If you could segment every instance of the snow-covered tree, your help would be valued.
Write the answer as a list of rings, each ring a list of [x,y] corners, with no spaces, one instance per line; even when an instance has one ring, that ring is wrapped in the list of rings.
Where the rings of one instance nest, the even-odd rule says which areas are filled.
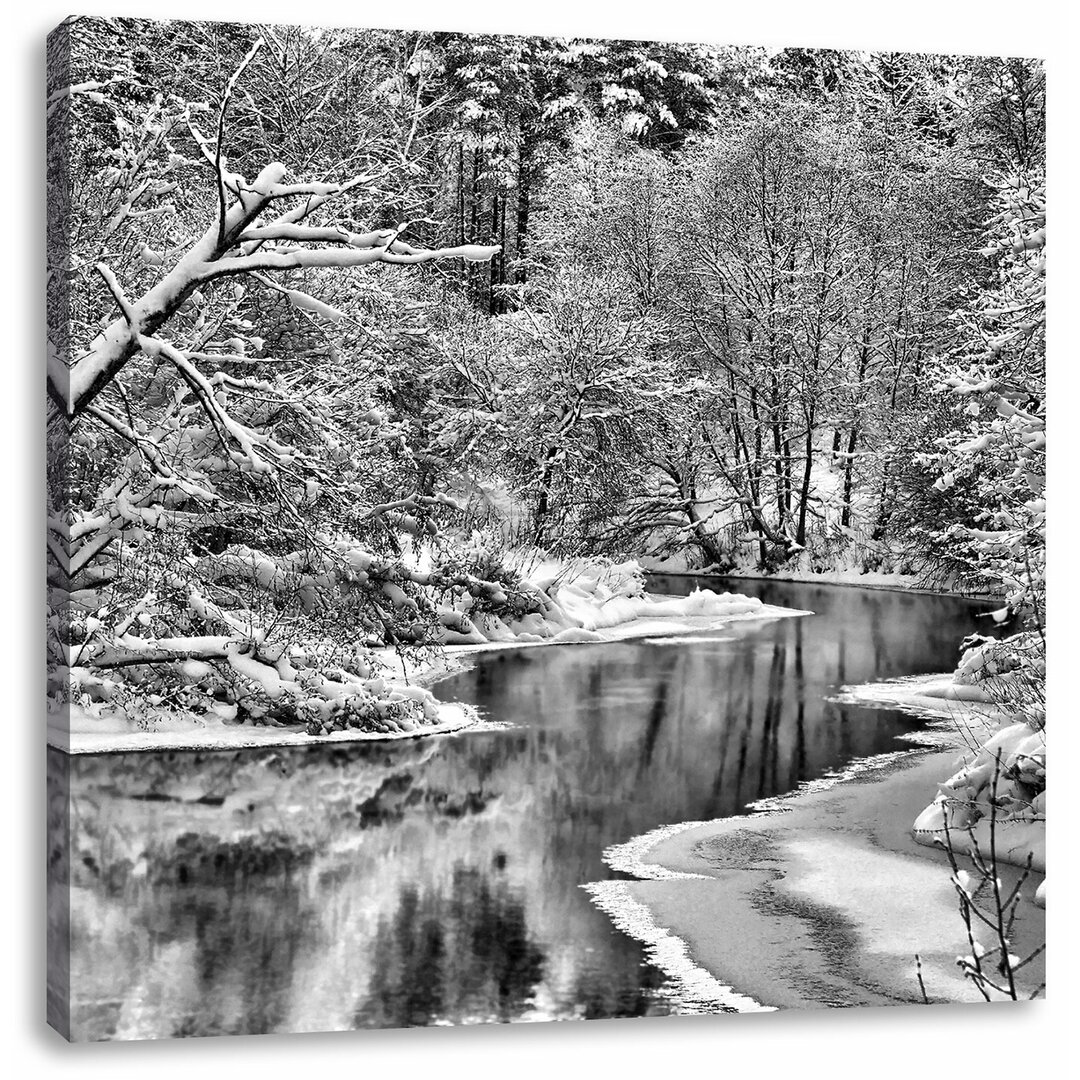
[[[934,485],[943,492],[970,479],[980,502],[973,522],[950,525],[944,535],[966,551],[970,578],[975,584],[1002,594],[1006,603],[1002,618],[1015,614],[1041,626],[1045,601],[1045,532],[1046,510],[1045,471],[1045,181],[1039,171],[1001,178],[995,196],[990,241],[983,253],[996,262],[996,280],[961,317],[964,325],[964,343],[943,374],[941,387],[956,400],[957,431],[941,439],[938,451],[926,457],[942,472]]]
[[[983,181],[988,207],[980,252],[990,273],[956,308],[954,345],[941,358],[937,371],[941,400],[952,403],[953,427],[919,463],[937,473],[934,484],[938,492],[964,491],[971,500],[967,514],[929,526],[933,544],[951,546],[956,554],[956,571],[977,587],[1005,598],[1004,614],[1019,615],[1027,625],[1042,625],[1045,591],[1045,359],[1046,197],[1041,66],[1033,62],[1005,60],[978,64],[972,77],[971,130],[967,137],[977,152],[998,168]]]
[[[407,267],[442,259],[489,260],[496,247],[417,248],[403,239],[409,225],[362,231],[327,216],[333,208],[348,221],[357,192],[374,183],[379,172],[315,181],[293,178],[283,163],[270,162],[249,179],[229,164],[229,107],[246,68],[264,45],[258,39],[225,85],[216,109],[157,94],[144,106],[134,94],[113,99],[110,81],[70,79],[56,66],[48,105],[59,158],[51,172],[49,397],[52,452],[49,525],[52,685],[58,700],[85,706],[111,701],[120,710],[133,692],[154,707],[257,717],[277,712],[313,723],[411,723],[434,712],[429,695],[379,682],[369,647],[423,639],[461,618],[431,598],[430,588],[487,588],[459,574],[449,582],[402,555],[436,530],[434,517],[454,502],[444,494],[404,490],[395,483],[407,474],[393,454],[401,435],[374,404],[364,365],[346,361],[334,341],[357,317],[317,296],[328,275],[361,275],[376,265]],[[304,338],[323,342],[326,355],[298,352],[288,338],[255,323],[277,303],[290,311]],[[76,200],[66,186],[73,154],[87,166]],[[76,23],[69,33],[76,68],[89,47]],[[130,70],[119,70],[117,84],[137,82]]]
[[[1046,199],[1041,130],[1041,70],[1029,61],[1005,61],[989,65],[992,107],[975,111],[981,130],[990,116],[998,153],[1010,166],[989,180],[990,212],[982,254],[990,261],[990,278],[957,313],[959,343],[939,364],[939,395],[952,404],[953,425],[919,463],[937,476],[934,486],[944,500],[957,490],[965,495],[942,525],[929,531],[932,544],[949,552],[952,565],[968,586],[1000,596],[1004,604],[992,616],[1014,632],[998,641],[979,636],[969,640],[954,680],[996,707],[1000,726],[947,782],[916,823],[916,829],[960,837],[961,850],[977,845],[986,856],[1045,868],[1046,775],[1045,630],[1046,578],[1046,366],[1045,343]],[[1000,105],[1004,87],[1009,105]]]

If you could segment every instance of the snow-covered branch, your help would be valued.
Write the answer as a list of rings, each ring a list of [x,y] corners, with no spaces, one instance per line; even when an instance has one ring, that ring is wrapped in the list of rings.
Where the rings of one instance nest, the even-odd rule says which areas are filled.
[[[122,315],[103,330],[69,367],[57,361],[50,364],[47,377],[50,396],[69,418],[79,415],[140,350],[140,340],[157,333],[200,286],[224,275],[307,267],[350,267],[382,262],[410,265],[438,259],[459,258],[476,261],[491,259],[499,248],[467,245],[441,249],[418,250],[393,240],[394,233],[353,234],[336,230],[316,234],[350,238],[346,248],[304,248],[281,250],[265,247],[245,255],[227,255],[241,243],[260,243],[272,237],[259,235],[255,222],[277,200],[294,197],[327,198],[349,190],[354,184],[308,183],[284,184],[286,169],[281,163],[270,163],[251,184],[240,182],[236,198],[162,278],[139,299],[125,302],[122,288],[104,263],[98,268],[122,308]],[[307,228],[281,219],[267,229],[285,237],[289,230]]]

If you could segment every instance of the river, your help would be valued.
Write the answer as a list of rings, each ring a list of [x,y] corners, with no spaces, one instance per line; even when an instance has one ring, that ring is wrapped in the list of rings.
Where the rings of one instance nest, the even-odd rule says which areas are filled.
[[[434,689],[442,699],[469,702],[504,728],[410,742],[278,749],[67,756],[50,749],[50,781],[56,814],[71,790],[71,1035],[78,1039],[143,1038],[524,1020],[639,1016],[680,1012],[681,1000],[635,939],[617,931],[580,886],[614,876],[602,860],[603,849],[663,824],[726,817],[858,758],[902,748],[896,737],[920,725],[899,712],[839,706],[824,699],[840,684],[950,669],[963,636],[985,626],[987,605],[950,597],[814,584],[656,577],[652,589],[681,595],[699,583],[758,596],[769,604],[812,610],[811,617],[742,622],[702,635],[483,653]]]

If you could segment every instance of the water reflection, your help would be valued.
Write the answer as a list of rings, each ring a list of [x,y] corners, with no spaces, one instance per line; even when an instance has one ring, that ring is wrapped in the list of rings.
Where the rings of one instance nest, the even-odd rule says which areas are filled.
[[[544,953],[529,936],[525,904],[498,871],[506,869],[505,854],[495,856],[496,872],[488,876],[480,869],[458,863],[452,875],[448,896],[428,886],[421,891],[412,884],[400,890],[394,915],[380,920],[374,943],[374,975],[370,995],[362,1002],[355,1018],[356,1026],[423,1026],[443,1017],[513,1020],[527,1007],[543,975]]]
[[[78,1038],[127,1038],[649,1014],[678,1010],[636,942],[615,931],[578,886],[610,875],[600,859],[604,847],[664,823],[724,816],[856,757],[895,748],[894,738],[913,724],[894,712],[833,707],[822,698],[837,683],[947,668],[960,638],[975,628],[975,606],[953,599],[776,583],[739,583],[768,602],[815,610],[813,618],[734,624],[700,642],[639,642],[486,654],[469,670],[438,686],[440,697],[473,702],[491,716],[518,724],[511,730],[381,746],[99,756],[49,760],[57,778],[70,771],[72,858],[55,860],[52,872],[71,882],[73,1035]],[[660,582],[664,591],[687,591],[692,581]]]

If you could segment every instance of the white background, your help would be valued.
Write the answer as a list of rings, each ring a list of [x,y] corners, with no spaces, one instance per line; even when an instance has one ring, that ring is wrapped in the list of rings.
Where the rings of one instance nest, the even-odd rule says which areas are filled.
[[[335,1070],[362,1077],[542,1077],[661,1074],[729,1080],[790,1075],[885,1078],[918,1075],[953,1080],[1077,1075],[1080,967],[1076,924],[1077,792],[1065,761],[1080,752],[1074,732],[1080,721],[1070,697],[1076,601],[1077,405],[1078,274],[1068,263],[1080,249],[1077,227],[1080,43],[1068,3],[922,0],[884,5],[766,0],[732,8],[720,3],[652,4],[548,0],[530,7],[480,0],[459,8],[426,0],[379,6],[327,0],[303,5],[266,0],[87,3],[73,11],[54,2],[15,1],[3,23],[4,161],[0,163],[3,297],[2,401],[0,483],[5,511],[0,521],[0,701],[3,846],[0,850],[0,918],[3,928],[0,1067],[10,1076],[152,1077],[315,1077]],[[43,642],[44,304],[44,194],[44,36],[62,17],[77,13],[601,36],[773,45],[1025,55],[1048,58],[1050,122],[1051,288],[1050,314],[1051,544],[1051,802],[1050,999],[1035,1005],[846,1010],[768,1015],[204,1040],[70,1047],[44,1026],[44,837]]]

